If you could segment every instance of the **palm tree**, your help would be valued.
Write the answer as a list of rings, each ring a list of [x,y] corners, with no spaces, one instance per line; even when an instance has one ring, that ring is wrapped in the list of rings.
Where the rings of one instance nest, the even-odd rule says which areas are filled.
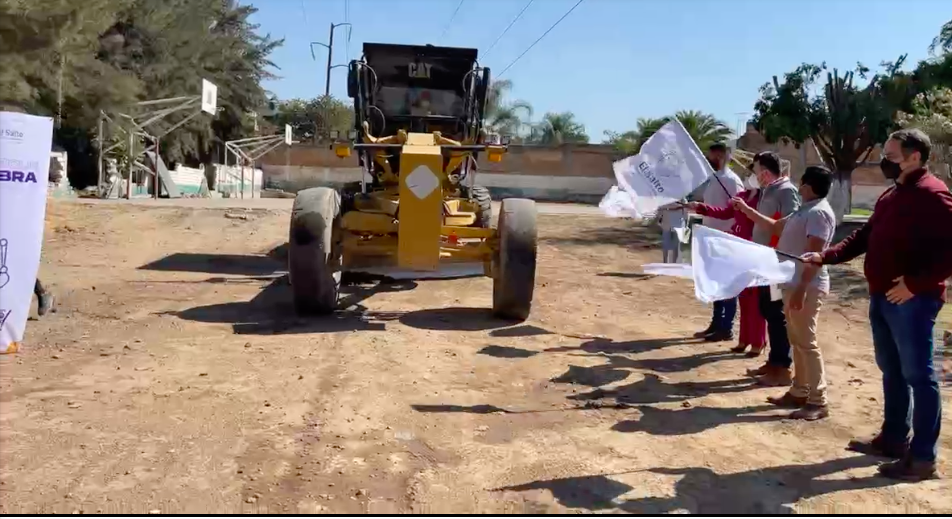
[[[587,143],[589,138],[585,131],[585,126],[576,121],[574,113],[567,111],[566,112],[556,113],[550,112],[545,114],[542,121],[534,128],[532,141],[542,144],[549,145],[556,145],[564,143]]]
[[[512,82],[508,80],[498,80],[491,83],[486,97],[485,126],[488,131],[511,136],[517,135],[524,121],[532,117],[533,111],[531,104],[522,100],[507,102],[505,99],[512,87]]]
[[[609,143],[614,145],[619,152],[629,155],[637,153],[645,142],[665,124],[676,118],[684,126],[688,133],[702,150],[706,150],[711,144],[727,141],[731,134],[729,127],[724,123],[718,120],[712,115],[703,113],[699,111],[687,110],[689,111],[678,111],[675,115],[661,118],[638,118],[637,129],[619,134],[614,132],[606,132]]]
[[[941,27],[939,35],[934,38],[929,48],[930,53],[935,54],[937,50],[941,52],[952,52],[952,20],[950,20]]]
[[[687,111],[678,111],[674,116],[684,127],[695,142],[702,150],[706,150],[711,145],[717,143],[723,143],[728,140],[732,133],[729,127],[724,123],[716,119],[713,115],[700,112],[700,111],[689,110]]]

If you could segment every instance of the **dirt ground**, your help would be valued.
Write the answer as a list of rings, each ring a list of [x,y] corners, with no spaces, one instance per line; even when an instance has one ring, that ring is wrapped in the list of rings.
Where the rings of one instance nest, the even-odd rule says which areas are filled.
[[[541,216],[536,304],[529,322],[513,325],[490,318],[491,281],[485,278],[348,286],[346,310],[331,318],[306,320],[293,317],[282,261],[288,218],[287,210],[258,209],[242,213],[247,219],[226,218],[237,210],[51,202],[41,276],[56,291],[59,312],[30,324],[23,350],[0,358],[0,513],[395,513],[689,512],[694,513],[948,513],[952,508],[950,480],[901,485],[875,476],[877,460],[844,451],[848,439],[874,434],[881,419],[880,377],[873,360],[862,275],[849,268],[834,271],[834,293],[822,313],[820,332],[830,380],[832,418],[814,423],[791,422],[764,401],[779,390],[753,388],[743,371],[762,362],[727,353],[728,344],[699,344],[684,338],[707,324],[710,310],[694,300],[689,282],[642,276],[640,265],[660,258],[655,235],[633,224],[584,215]],[[952,424],[946,412],[940,456],[943,474],[952,478]],[[946,410],[952,400],[944,386]]]

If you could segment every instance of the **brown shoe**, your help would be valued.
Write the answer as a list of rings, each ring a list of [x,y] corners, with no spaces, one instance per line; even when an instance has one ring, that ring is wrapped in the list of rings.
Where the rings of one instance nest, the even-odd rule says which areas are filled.
[[[878,471],[881,476],[905,481],[916,482],[935,479],[939,478],[935,462],[929,461],[915,460],[908,456],[899,460],[888,462],[879,466]]]
[[[748,369],[746,373],[748,376],[755,377],[761,376],[766,374],[770,367],[770,366],[767,362],[758,368],[754,369]]]
[[[757,384],[769,387],[777,387],[790,386],[792,383],[792,373],[790,368],[782,368],[774,366],[769,366],[765,374],[756,378]]]
[[[788,418],[809,421],[813,421],[825,418],[829,416],[829,410],[827,405],[807,404],[790,414]]]
[[[888,442],[884,439],[882,432],[870,440],[853,440],[848,443],[847,450],[864,454],[889,458],[898,460],[904,458],[908,455],[908,440],[900,443]]]
[[[779,407],[786,408],[798,409],[805,406],[807,403],[807,397],[798,397],[786,392],[780,397],[768,397],[767,402]]]

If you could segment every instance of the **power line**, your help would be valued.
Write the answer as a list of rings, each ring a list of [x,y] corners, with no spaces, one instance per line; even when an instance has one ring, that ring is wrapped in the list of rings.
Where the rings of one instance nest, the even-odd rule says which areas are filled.
[[[459,11],[461,7],[465,0],[460,0],[455,9],[450,19],[447,23],[445,27],[438,40],[442,40],[442,39],[448,31],[452,23]]]
[[[491,51],[502,38],[510,29],[520,18],[528,8],[535,0],[529,0],[520,12],[512,20],[502,32],[483,54],[483,58]]]
[[[547,30],[513,61],[503,69],[503,71],[495,78],[497,79],[501,78],[506,72],[538,43],[550,32],[570,14],[585,0],[580,0],[551,26]]]

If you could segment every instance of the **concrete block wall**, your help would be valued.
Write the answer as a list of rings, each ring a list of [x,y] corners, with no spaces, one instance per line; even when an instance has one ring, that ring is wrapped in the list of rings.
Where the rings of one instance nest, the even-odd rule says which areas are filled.
[[[474,182],[489,188],[494,198],[523,197],[543,201],[597,203],[615,182],[611,163],[619,158],[609,145],[566,145],[551,147],[512,145],[500,163],[489,163],[482,155]],[[289,155],[283,151],[275,152],[263,158],[264,184],[266,188],[295,192],[308,187],[321,186],[338,187],[347,182],[359,181],[361,173],[355,156],[344,159],[337,158],[327,146],[306,145],[292,147]]]
[[[488,188],[494,199],[511,198],[528,198],[541,201],[589,203],[597,203],[614,183],[614,178],[601,177],[557,176],[526,175],[519,172],[511,173],[478,173],[475,177],[475,183]],[[324,186],[337,188],[346,183],[361,181],[361,168],[337,168],[294,166],[289,167],[283,166],[263,165],[265,187],[294,193],[310,187]],[[370,181],[369,175],[364,180]]]

